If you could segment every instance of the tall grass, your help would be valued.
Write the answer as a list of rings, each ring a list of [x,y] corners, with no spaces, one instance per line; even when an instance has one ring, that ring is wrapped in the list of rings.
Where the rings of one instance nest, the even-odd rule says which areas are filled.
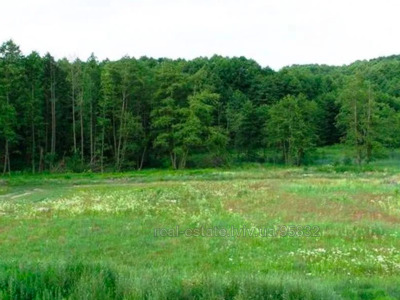
[[[5,264],[0,265],[0,299],[120,299],[340,299],[339,295],[329,286],[303,279],[294,279],[287,277],[259,276],[250,276],[242,278],[231,278],[224,276],[200,277],[196,275],[190,278],[182,278],[172,277],[165,273],[143,274],[143,278],[139,274],[119,273],[115,270],[105,265],[84,264],[80,263],[64,264],[59,263],[51,265],[27,265]]]
[[[384,283],[365,280],[359,282],[350,280],[335,283],[327,281],[323,282],[314,278],[306,278],[277,274],[244,274],[240,277],[223,274],[216,274],[209,276],[197,274],[191,276],[184,274],[179,277],[170,273],[166,270],[149,270],[139,274],[136,270],[116,269],[103,264],[61,263],[38,265],[19,265],[12,263],[7,264],[3,263],[0,267],[0,298],[17,300],[34,299],[151,299],[232,299],[240,300],[245,299],[273,299],[290,300],[303,299],[308,300],[335,299],[400,299],[400,287],[391,282],[389,289]]]

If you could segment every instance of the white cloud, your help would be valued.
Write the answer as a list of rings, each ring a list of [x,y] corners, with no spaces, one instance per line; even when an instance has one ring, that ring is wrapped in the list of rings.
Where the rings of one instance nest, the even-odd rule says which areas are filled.
[[[256,60],[263,66],[270,66],[276,69],[286,65],[309,63],[344,64],[359,59],[373,58],[379,56],[400,53],[400,42],[396,30],[400,25],[400,19],[396,15],[400,9],[400,3],[394,0],[371,1],[367,0],[337,0],[333,1],[321,0],[190,0],[77,0],[64,1],[58,0],[0,0],[0,42],[12,38],[20,45],[25,54],[35,49],[42,54],[48,51],[59,58],[77,56],[85,60],[93,51],[101,59],[107,58],[117,59],[126,54],[137,57],[144,55],[156,57],[187,58],[217,54],[232,56],[243,55]]]

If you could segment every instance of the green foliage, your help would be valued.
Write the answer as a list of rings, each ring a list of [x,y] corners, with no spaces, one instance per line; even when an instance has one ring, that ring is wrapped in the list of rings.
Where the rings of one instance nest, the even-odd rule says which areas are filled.
[[[395,115],[393,109],[381,101],[371,86],[371,83],[366,82],[361,76],[350,79],[347,87],[342,91],[340,99],[341,108],[338,117],[338,125],[345,129],[344,141],[355,149],[355,160],[359,165],[365,160],[369,162],[382,150],[383,146],[387,145],[396,138],[393,134],[398,130],[390,130],[391,126],[395,123]]]
[[[224,165],[230,162],[264,162],[293,164],[310,163],[312,159],[312,149],[316,146],[328,146],[343,142],[353,148],[356,163],[369,162],[388,153],[387,149],[393,149],[400,146],[400,100],[399,79],[400,61],[397,56],[355,63],[348,66],[334,67],[319,65],[290,66],[278,71],[260,67],[254,60],[238,57],[229,58],[220,56],[182,60],[124,57],[115,61],[98,61],[93,53],[85,62],[79,59],[70,62],[66,59],[56,60],[48,53],[43,57],[34,52],[24,57],[15,42],[7,41],[0,48],[0,154],[3,173],[30,169],[32,173],[65,170],[67,160],[75,161],[78,153],[83,168],[97,171],[137,169],[169,166],[176,168],[205,166],[200,156],[209,162],[205,165]],[[277,159],[279,152],[283,159]]]
[[[251,159],[254,155],[255,152],[264,146],[263,139],[263,129],[267,118],[267,114],[264,106],[256,107],[249,100],[242,104],[243,106],[241,107],[239,121],[235,143],[238,150],[244,152],[246,155],[247,159]]]
[[[269,113],[269,118],[267,126],[268,140],[271,144],[275,145],[281,150],[283,160],[287,163],[291,163],[299,165],[303,160],[306,154],[313,150],[316,144],[317,137],[316,134],[316,117],[317,107],[315,102],[307,100],[303,95],[297,97],[287,96],[270,108]]]

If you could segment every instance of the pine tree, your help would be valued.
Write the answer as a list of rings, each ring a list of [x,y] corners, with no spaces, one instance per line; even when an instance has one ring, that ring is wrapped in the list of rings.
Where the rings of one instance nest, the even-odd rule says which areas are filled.
[[[22,60],[22,55],[18,46],[11,40],[4,43],[0,48],[0,131],[0,135],[4,140],[4,150],[3,173],[11,173],[11,147],[16,142],[17,136],[17,113],[16,108],[23,93],[22,82],[23,69],[21,64]]]
[[[37,156],[39,152],[38,150],[42,148],[44,137],[44,122],[43,117],[44,99],[43,86],[44,66],[42,58],[35,51],[25,58],[25,76],[26,80],[25,87],[26,87],[25,94],[26,94],[24,104],[24,120],[30,134],[30,151],[32,173],[35,173],[37,169]]]

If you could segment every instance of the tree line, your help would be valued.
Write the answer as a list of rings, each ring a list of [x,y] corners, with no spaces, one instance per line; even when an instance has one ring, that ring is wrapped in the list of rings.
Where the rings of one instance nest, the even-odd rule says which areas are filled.
[[[316,147],[341,143],[347,143],[353,151],[352,157],[355,163],[368,162],[388,148],[400,147],[400,56],[396,56],[356,62],[348,66],[295,65],[276,71],[259,65],[253,60],[242,57],[228,58],[216,55],[210,58],[201,57],[191,60],[143,57],[139,58],[124,57],[116,61],[100,61],[92,54],[86,61],[61,59],[56,61],[49,53],[41,57],[36,51],[25,56],[11,39],[0,46],[0,165],[4,174],[17,170],[36,172],[69,170],[74,171],[91,170],[95,171],[137,169],[148,167],[170,167],[174,168],[222,166],[235,161],[259,161],[301,165],[308,160]]]

